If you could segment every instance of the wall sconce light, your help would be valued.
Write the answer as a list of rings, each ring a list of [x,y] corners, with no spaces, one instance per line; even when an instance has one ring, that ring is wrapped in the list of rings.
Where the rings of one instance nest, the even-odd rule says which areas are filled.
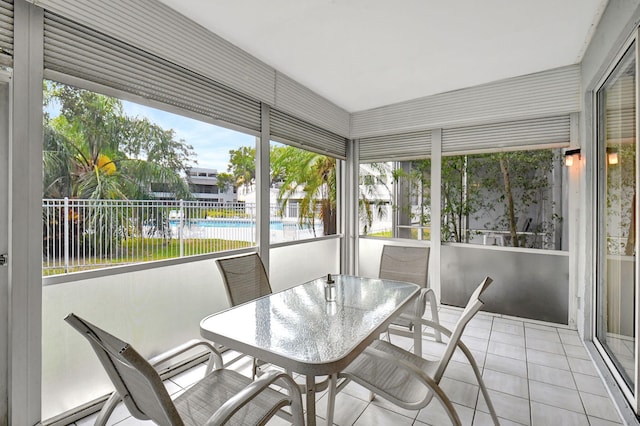
[[[619,162],[619,155],[617,150],[611,148],[607,148],[606,152],[607,154],[607,161],[609,165],[617,165]]]
[[[579,148],[577,149],[573,149],[565,151],[564,155],[565,157],[565,166],[570,167],[574,164],[574,160],[575,158],[580,159],[580,154],[581,150]]]

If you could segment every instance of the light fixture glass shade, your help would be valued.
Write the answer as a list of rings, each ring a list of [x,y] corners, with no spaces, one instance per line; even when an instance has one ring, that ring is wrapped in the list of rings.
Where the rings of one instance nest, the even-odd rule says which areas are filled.
[[[574,161],[573,156],[574,155],[567,155],[569,156],[565,156],[565,166],[570,167],[572,166]]]
[[[608,152],[607,155],[607,160],[609,165],[615,165],[619,163],[619,159],[618,154],[617,152]]]

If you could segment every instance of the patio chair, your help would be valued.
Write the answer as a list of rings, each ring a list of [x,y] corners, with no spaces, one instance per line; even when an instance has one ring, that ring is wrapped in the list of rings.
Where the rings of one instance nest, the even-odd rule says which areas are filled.
[[[103,407],[95,424],[104,426],[115,407],[121,399],[133,417],[142,420],[151,420],[160,425],[174,426],[217,425],[263,425],[276,414],[290,418],[295,425],[304,425],[301,395],[298,387],[287,374],[274,372],[254,381],[232,370],[223,369],[221,354],[209,343],[197,339],[147,361],[131,346],[72,313],[64,319],[88,340],[116,389]],[[186,390],[172,401],[158,373],[154,367],[201,345],[210,351],[210,358],[204,378]],[[274,383],[288,390],[288,396],[269,387]],[[291,409],[291,416],[279,410],[288,405]]]
[[[460,348],[468,360],[473,370],[494,423],[498,426],[499,422],[480,371],[472,354],[460,339],[467,324],[484,304],[480,298],[492,281],[487,276],[472,294],[453,331],[449,330],[434,322],[422,319],[423,325],[436,328],[449,339],[439,360],[427,360],[386,341],[376,340],[361,353],[344,371],[331,377],[328,398],[327,420],[329,425],[333,420],[336,394],[352,380],[357,383],[401,408],[416,410],[426,407],[435,396],[444,407],[452,423],[456,425],[462,424],[450,400],[442,389],[439,384],[456,348]],[[343,378],[338,386],[336,382]]]
[[[216,262],[221,272],[226,290],[231,306],[236,306],[272,293],[272,291],[264,265],[261,259],[257,253],[251,253],[251,254],[219,259]],[[264,363],[254,358],[252,365],[252,377],[256,377]]]
[[[426,247],[410,247],[385,245],[382,251],[379,278],[410,282],[422,287],[421,293],[414,306],[402,312],[392,323],[388,330],[389,333],[411,337],[413,334],[415,353],[419,355],[422,351],[421,344],[421,336],[412,333],[416,318],[422,318],[426,310],[427,301],[429,302],[432,322],[439,323],[437,301],[433,289],[428,288],[428,269],[430,250]],[[434,330],[435,341],[441,342],[440,331]]]
[[[217,259],[216,262],[222,274],[227,293],[232,307],[272,293],[272,291],[266,271],[261,259],[257,253],[232,257],[231,258]]]

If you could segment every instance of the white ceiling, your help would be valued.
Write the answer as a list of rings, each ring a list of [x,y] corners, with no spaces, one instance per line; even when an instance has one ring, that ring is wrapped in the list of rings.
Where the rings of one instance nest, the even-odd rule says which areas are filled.
[[[608,0],[308,0],[159,0],[350,112],[363,110],[512,77],[579,63]]]

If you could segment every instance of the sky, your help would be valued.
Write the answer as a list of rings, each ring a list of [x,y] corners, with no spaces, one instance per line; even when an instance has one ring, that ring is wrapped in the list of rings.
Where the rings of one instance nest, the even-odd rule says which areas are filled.
[[[229,150],[236,149],[241,146],[255,146],[255,137],[253,136],[200,121],[127,101],[122,101],[124,112],[129,116],[147,117],[151,121],[166,130],[173,129],[178,139],[184,139],[186,144],[193,146],[196,156],[197,163],[194,167],[212,168],[220,172],[226,172],[229,159]]]

